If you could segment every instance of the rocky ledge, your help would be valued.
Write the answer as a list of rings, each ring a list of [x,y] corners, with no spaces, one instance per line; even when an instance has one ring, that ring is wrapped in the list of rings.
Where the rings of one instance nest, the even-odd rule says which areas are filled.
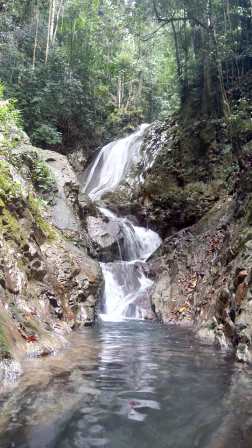
[[[140,198],[148,193],[146,201],[143,205],[143,211],[154,227],[160,229],[165,241],[160,252],[151,262],[151,274],[155,282],[152,294],[152,306],[158,318],[164,322],[174,322],[193,326],[201,337],[207,338],[220,347],[234,350],[238,360],[248,362],[252,361],[252,315],[251,311],[252,297],[252,185],[252,138],[250,130],[240,135],[239,152],[229,137],[227,127],[222,121],[215,120],[207,124],[203,121],[191,125],[192,139],[189,134],[189,128],[175,132],[178,136],[174,138],[174,123],[171,127],[172,136],[163,138],[162,147],[153,166],[147,175],[139,190]],[[154,130],[159,146],[165,124],[158,130]],[[150,147],[154,145],[155,138],[149,139]],[[161,169],[157,168],[162,161]]]
[[[99,264],[95,259],[96,251],[87,233],[85,216],[88,212],[96,213],[87,199],[81,195],[76,177],[66,157],[62,155],[32,147],[27,136],[17,127],[9,123],[0,132],[0,309],[0,377],[2,381],[21,372],[22,359],[26,356],[38,356],[47,355],[66,343],[66,335],[73,329],[95,323],[96,311],[103,284],[103,278]]]

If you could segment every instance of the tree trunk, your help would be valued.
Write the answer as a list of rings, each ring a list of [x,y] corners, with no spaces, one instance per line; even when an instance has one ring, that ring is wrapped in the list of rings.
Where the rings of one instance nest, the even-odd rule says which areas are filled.
[[[54,46],[56,38],[59,24],[59,20],[61,15],[61,11],[63,11],[64,5],[64,0],[61,0],[59,5],[56,17],[56,22],[54,31],[53,36],[52,43]]]
[[[36,54],[38,41],[38,37],[39,21],[40,14],[39,10],[39,6],[37,4],[36,15],[36,26],[34,42],[33,53],[32,69],[34,70],[35,69],[36,61]]]
[[[49,0],[49,9],[48,22],[47,39],[46,48],[45,59],[45,63],[47,64],[49,52],[50,44],[50,34],[51,28],[52,12],[53,0]]]

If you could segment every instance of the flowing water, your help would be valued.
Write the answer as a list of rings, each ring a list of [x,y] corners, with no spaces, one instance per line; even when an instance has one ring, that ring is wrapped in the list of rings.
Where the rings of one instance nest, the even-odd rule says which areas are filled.
[[[139,162],[141,157],[140,150],[143,140],[144,134],[149,125],[143,123],[136,132],[127,137],[110,143],[101,150],[98,156],[94,161],[89,170],[89,173],[85,183],[86,183],[85,190],[93,201],[99,199],[106,193],[113,191],[127,175],[132,167]]]
[[[122,261],[102,265],[105,281],[103,321],[94,328],[72,334],[68,346],[63,352],[47,358],[27,360],[24,366],[24,373],[18,383],[1,395],[0,434],[0,448],[210,448],[252,448],[252,373],[236,366],[227,355],[199,342],[189,330],[126,318],[127,317],[142,318],[148,299],[148,292],[153,283],[146,274],[148,257],[160,246],[160,238],[152,231],[135,225],[129,219],[118,217],[108,209],[100,208],[101,213],[120,224],[124,237],[124,243],[121,249]],[[129,137],[113,143],[103,149],[91,168],[87,184],[87,190],[93,199],[101,198],[104,192],[113,190],[126,175],[131,166],[138,160],[145,127],[141,127],[136,133]]]
[[[105,322],[95,328],[72,335],[71,344],[65,352],[49,358],[27,361],[24,375],[16,386],[1,399],[2,410],[0,421],[0,448],[7,448],[145,448],[250,448],[252,443],[252,412],[251,408],[252,392],[252,375],[250,371],[240,371],[226,355],[202,344],[188,331],[177,328],[139,321],[130,320],[118,323]]]
[[[100,212],[107,218],[119,224],[123,238],[123,244],[120,248],[121,260],[113,263],[101,264],[105,282],[102,316],[103,320],[118,321],[124,318],[146,318],[151,316],[151,310],[149,298],[149,293],[153,283],[146,274],[147,270],[146,261],[160,246],[161,240],[156,232],[133,224],[129,219],[116,216],[110,209],[99,207]],[[141,147],[148,124],[143,124],[137,131],[128,137],[113,142],[103,148],[89,168],[84,190],[93,201],[101,199],[104,194],[115,190],[121,182],[129,175],[130,171],[141,159]]]
[[[100,211],[108,218],[119,223],[124,237],[124,242],[120,250],[122,261],[111,263],[102,263],[101,265],[105,281],[105,288],[103,302],[104,304],[102,318],[106,320],[118,321],[124,318],[142,318],[147,317],[150,313],[150,305],[148,296],[153,283],[147,276],[145,272],[146,265],[145,261],[157,250],[161,243],[161,240],[157,234],[151,230],[138,226],[133,225],[127,218],[119,218],[113,213],[107,209],[100,208]]]

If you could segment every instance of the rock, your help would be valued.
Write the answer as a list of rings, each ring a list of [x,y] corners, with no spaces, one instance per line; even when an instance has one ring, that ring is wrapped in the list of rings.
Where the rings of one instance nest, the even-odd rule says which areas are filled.
[[[45,265],[41,259],[37,258],[35,258],[28,264],[29,274],[30,278],[40,281],[42,281],[44,278],[47,272],[46,266]]]
[[[68,154],[68,159],[75,172],[78,173],[82,174],[86,168],[87,166],[88,161],[88,157],[85,155],[83,150],[81,149],[80,149]]]
[[[224,331],[224,326],[222,325],[218,325],[218,326],[215,330],[215,345],[219,348],[224,349],[222,348],[226,349],[228,346]]]
[[[87,194],[83,192],[79,192],[78,197],[78,203],[80,212],[80,216],[82,219],[86,218],[88,214],[96,215],[96,210],[95,206],[89,198]]]
[[[114,261],[115,259],[120,260],[121,258],[120,248],[123,243],[123,234],[121,230],[120,226],[117,222],[109,220],[105,221],[102,217],[97,217],[89,216],[87,219],[87,225],[88,233],[92,241],[95,245],[97,251],[99,255],[99,260],[106,262]]]
[[[7,290],[14,294],[18,294],[22,289],[24,285],[25,281],[25,277],[23,273],[19,269],[15,263],[10,267],[5,266],[5,273],[4,271],[5,276],[5,280],[4,285]]]
[[[51,206],[51,210],[50,212],[53,224],[61,230],[72,230],[76,231],[80,230],[81,226],[76,207],[77,207],[78,200],[79,184],[76,176],[68,161],[67,157],[61,154],[48,150],[44,150],[39,154],[49,167],[55,179],[57,188],[57,192],[54,197],[55,201],[54,205]]]
[[[98,262],[86,254],[94,252],[86,231],[85,220],[80,217],[80,208],[87,209],[84,205],[84,196],[80,197],[82,204],[78,202],[79,186],[75,175],[66,157],[53,152],[40,150],[31,146],[28,138],[21,138],[8,155],[8,151],[1,156],[0,221],[0,378],[3,373],[1,359],[22,361],[25,356],[45,356],[59,349],[65,342],[65,336],[78,325],[94,325],[103,283],[103,276]],[[40,198],[46,197],[37,185],[38,178],[51,190],[52,196],[47,196],[49,207],[41,203]],[[54,177],[53,185],[49,182]],[[98,213],[93,208],[91,212]],[[76,244],[82,247],[77,249]]]
[[[159,319],[160,320],[165,321],[168,316],[170,311],[172,311],[172,307],[173,303],[172,304],[171,289],[171,279],[168,273],[163,273],[160,277],[154,287],[151,297],[152,308],[154,312]]]
[[[246,343],[239,343],[239,344],[236,351],[236,358],[239,362],[246,363],[251,362],[251,355],[248,349],[248,347]]]
[[[64,295],[64,302],[67,310],[76,309],[79,316],[79,307],[81,307],[82,322],[85,324],[84,313],[84,309],[87,316],[88,324],[94,323],[96,312],[96,305],[98,304],[100,293],[103,283],[103,279],[100,266],[97,262],[86,255],[81,251],[74,247],[70,243],[64,244],[62,243],[57,246],[47,244],[43,245],[42,250],[46,260],[49,273],[50,280],[54,286],[56,292],[59,291]]]
[[[239,307],[240,307],[245,298],[246,294],[247,294],[248,286],[247,284],[243,282],[244,283],[239,284],[236,290],[235,298],[235,302],[238,308]]]
[[[200,220],[214,205],[223,194],[234,185],[237,167],[233,164],[232,151],[228,150],[222,142],[228,138],[227,129],[223,129],[223,120],[215,120],[207,124],[204,120],[193,123],[187,127],[179,126],[178,122],[171,119],[163,123],[155,122],[149,129],[141,150],[143,157],[142,161],[135,170],[135,178],[119,188],[109,196],[109,200],[124,214],[134,213],[143,224],[147,224],[159,232],[160,236],[164,239],[175,231],[192,225]],[[226,167],[229,167],[228,182]],[[198,169],[192,169],[197,165]]]

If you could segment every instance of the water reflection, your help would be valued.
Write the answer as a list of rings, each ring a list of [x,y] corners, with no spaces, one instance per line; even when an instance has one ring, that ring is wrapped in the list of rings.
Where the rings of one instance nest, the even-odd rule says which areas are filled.
[[[201,345],[189,332],[175,327],[168,328],[153,324],[129,321],[118,324],[107,323],[95,329],[73,336],[69,347],[64,354],[41,360],[28,361],[25,367],[25,374],[15,388],[9,391],[1,399],[0,448],[90,448],[94,447],[115,448],[219,448],[247,448],[251,446],[252,410],[250,406],[252,395],[252,375],[250,371],[236,366],[222,353],[214,351],[211,347]]]

